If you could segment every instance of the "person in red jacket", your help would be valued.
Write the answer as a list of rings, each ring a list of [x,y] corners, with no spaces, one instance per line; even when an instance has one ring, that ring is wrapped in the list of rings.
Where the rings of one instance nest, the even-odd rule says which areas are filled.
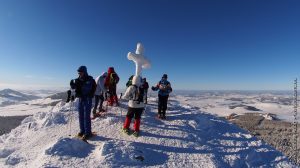
[[[116,91],[118,82],[119,82],[119,77],[115,71],[113,67],[109,67],[108,70],[108,76],[106,78],[105,83],[105,87],[107,88],[109,96],[108,101],[109,105],[112,106],[113,106],[114,102],[118,107],[119,103],[118,105],[118,99]]]

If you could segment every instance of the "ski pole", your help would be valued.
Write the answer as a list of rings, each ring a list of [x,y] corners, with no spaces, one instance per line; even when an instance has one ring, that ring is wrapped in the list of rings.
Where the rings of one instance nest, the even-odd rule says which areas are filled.
[[[73,110],[72,109],[73,103],[71,100],[70,104],[69,113],[69,136],[71,136],[71,132],[72,118],[72,114]]]

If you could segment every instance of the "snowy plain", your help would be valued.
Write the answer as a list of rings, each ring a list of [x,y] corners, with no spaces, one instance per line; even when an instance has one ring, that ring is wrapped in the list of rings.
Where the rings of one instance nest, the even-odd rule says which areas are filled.
[[[270,113],[276,115],[278,119],[290,122],[294,121],[293,97],[293,93],[288,91],[224,91],[198,91],[189,92],[185,91],[174,95],[173,99],[180,101],[183,105],[190,105],[196,107],[200,110],[217,116],[224,117],[228,116],[233,113],[235,113],[238,115],[242,115],[246,113],[257,113],[266,114]],[[297,120],[300,121],[298,116]]]
[[[157,110],[157,101],[156,97],[151,97],[142,118],[141,131],[141,136],[137,138],[122,134],[121,129],[126,110],[126,102],[122,102],[120,107],[109,107],[108,113],[106,118],[98,118],[92,121],[92,129],[98,134],[90,140],[88,144],[74,137],[78,131],[78,115],[74,106],[70,112],[70,104],[66,104],[62,102],[58,104],[47,112],[38,112],[24,120],[21,125],[8,134],[0,136],[0,167],[190,167],[201,167],[205,168],[216,167],[282,167],[287,168],[292,167],[296,167],[289,162],[287,158],[273,148],[262,141],[252,136],[248,132],[214,115],[228,115],[225,113],[216,111],[211,114],[207,112],[213,109],[212,100],[202,104],[196,103],[198,100],[192,106],[193,101],[186,101],[186,99],[192,99],[195,95],[192,96],[175,94],[173,97],[170,97],[167,120],[163,121],[155,118]],[[218,101],[218,103],[225,105],[223,101]]]

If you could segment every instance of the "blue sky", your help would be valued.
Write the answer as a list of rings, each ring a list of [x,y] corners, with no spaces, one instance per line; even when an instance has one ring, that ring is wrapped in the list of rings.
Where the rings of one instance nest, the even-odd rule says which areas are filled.
[[[0,87],[68,87],[69,80],[77,76],[76,69],[81,65],[86,65],[90,74],[95,77],[113,65],[121,78],[120,88],[124,88],[128,77],[134,73],[135,67],[126,57],[129,51],[135,51],[137,42],[142,42],[145,48],[145,55],[152,61],[152,68],[143,71],[143,75],[148,78],[150,85],[154,85],[161,77],[163,73],[168,73],[170,81],[175,89],[203,90],[233,90],[283,90],[292,88],[292,80],[300,75],[300,1],[292,0],[282,1],[266,0],[262,1],[258,0],[240,1],[207,0],[203,1],[197,0],[178,1],[164,0],[143,1],[131,0],[94,0],[90,1],[68,0],[39,0],[33,1],[1,0],[0,5]]]

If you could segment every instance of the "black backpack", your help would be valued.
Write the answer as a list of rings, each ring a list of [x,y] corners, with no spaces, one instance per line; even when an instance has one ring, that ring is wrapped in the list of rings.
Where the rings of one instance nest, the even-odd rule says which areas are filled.
[[[144,94],[144,89],[140,87],[135,86],[137,85],[131,85],[135,87],[135,94],[133,98],[133,101],[137,102],[137,104],[140,104],[140,102],[143,102]]]

